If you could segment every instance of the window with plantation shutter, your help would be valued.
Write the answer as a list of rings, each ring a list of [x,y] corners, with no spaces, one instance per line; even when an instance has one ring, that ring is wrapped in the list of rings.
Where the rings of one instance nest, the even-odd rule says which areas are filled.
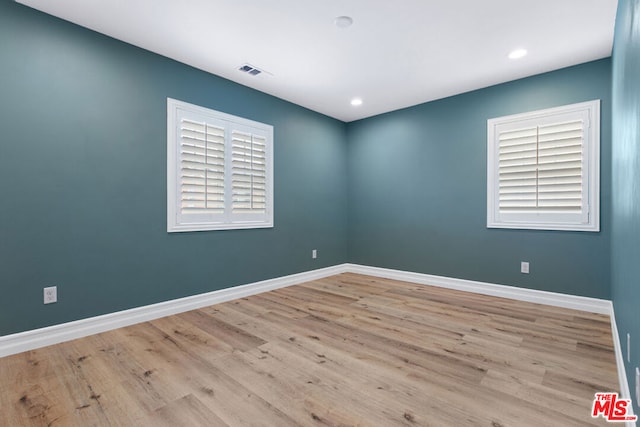
[[[167,159],[167,228],[169,232],[273,227],[272,155],[273,145],[273,126],[252,121],[168,98],[167,105],[168,118]]]
[[[599,100],[488,120],[488,146],[487,226],[491,228],[510,228],[599,231]]]

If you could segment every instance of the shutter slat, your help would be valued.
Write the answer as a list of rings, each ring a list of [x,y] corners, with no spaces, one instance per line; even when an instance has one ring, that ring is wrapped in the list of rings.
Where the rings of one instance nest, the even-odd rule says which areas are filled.
[[[507,144],[506,142],[500,141],[499,150],[499,154],[503,154],[514,153],[531,150],[536,150],[537,146],[537,142],[534,138],[534,140],[520,141],[520,143],[516,143],[512,141],[511,144]]]
[[[582,150],[581,145],[567,145],[569,146],[555,147],[551,147],[544,149],[541,148],[539,151],[539,158],[551,157],[559,155],[564,155],[571,154],[576,155],[581,158],[582,154]]]
[[[582,166],[581,161],[573,161],[569,160],[562,162],[549,162],[539,165],[538,170],[539,176],[543,177],[564,176],[571,175],[578,176],[582,176]]]
[[[499,184],[500,186],[504,182],[512,181],[536,179],[536,170],[525,171],[516,173],[500,174],[500,179]]]
[[[538,183],[538,193],[546,193],[560,191],[571,191],[580,194],[582,190],[582,183],[563,183],[547,182],[543,183]]]
[[[565,176],[559,176],[543,177],[539,177],[538,181],[539,185],[548,185],[555,184],[559,185],[564,184],[574,184],[581,185],[582,183],[581,175],[569,175]]]
[[[510,167],[521,166],[535,166],[537,162],[537,157],[535,152],[533,155],[528,154],[524,156],[516,158],[500,159],[500,169],[502,170]]]
[[[500,208],[516,208],[520,207],[525,208],[535,208],[536,206],[536,201],[537,200],[534,199],[530,200],[501,200],[500,203]]]
[[[552,169],[540,170],[539,175],[540,179],[546,179],[568,177],[582,177],[582,167],[576,168]]]
[[[536,192],[531,193],[511,194],[507,194],[501,195],[501,205],[513,202],[513,203],[530,202],[536,203]]]
[[[185,129],[181,136],[181,142],[188,144],[203,145],[207,144],[214,145],[224,145],[224,138],[216,135],[210,135],[203,133],[189,131]]]
[[[535,173],[537,166],[534,162],[529,164],[521,165],[514,165],[502,166],[499,168],[499,172],[500,176],[519,173],[531,172]]]
[[[536,189],[538,188],[534,185],[532,186],[528,186],[500,188],[499,193],[502,195],[508,195],[512,194],[516,195],[523,194],[536,194]]]
[[[541,138],[539,141],[539,145],[541,149],[557,146],[557,147],[575,145],[582,145],[582,134],[578,135],[565,135],[561,138],[557,138],[553,139],[550,138],[544,139]]]
[[[581,153],[569,153],[565,154],[561,154],[546,156],[540,156],[538,162],[541,166],[546,165],[559,165],[564,164],[569,162],[574,165],[582,165],[582,157]]]
[[[577,208],[569,206],[543,206],[545,207],[537,206],[526,207],[516,206],[508,206],[506,207],[500,206],[500,211],[507,213],[533,213],[537,214],[546,213],[571,213],[573,214],[581,212],[581,207]]]
[[[522,150],[524,151],[512,152],[499,155],[500,166],[505,162],[513,162],[514,160],[525,161],[531,161],[531,159],[534,163],[538,155],[537,150]]]

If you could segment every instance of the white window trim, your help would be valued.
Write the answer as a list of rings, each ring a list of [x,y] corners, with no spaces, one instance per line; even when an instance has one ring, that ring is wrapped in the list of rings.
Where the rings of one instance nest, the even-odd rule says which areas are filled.
[[[600,99],[586,102],[531,112],[491,119],[487,120],[487,228],[495,228],[548,230],[581,231],[600,232]],[[516,122],[531,121],[540,121],[561,114],[585,112],[587,111],[589,123],[588,130],[584,137],[584,153],[585,161],[582,167],[585,169],[583,185],[583,196],[587,197],[588,219],[580,223],[563,221],[557,218],[550,220],[531,218],[516,220],[503,220],[499,214],[497,142],[499,126]]]
[[[274,227],[273,214],[273,126],[209,109],[170,98],[167,98],[167,232],[180,232],[269,228]],[[208,121],[222,125],[231,130],[256,132],[265,137],[267,146],[265,159],[266,167],[266,206],[265,213],[257,220],[251,218],[251,214],[231,214],[231,197],[229,192],[225,192],[225,213],[214,220],[195,220],[186,222],[180,220],[180,184],[179,167],[180,157],[179,128],[180,124],[179,115],[180,110],[187,112],[196,116],[206,117]],[[226,160],[227,154],[231,150],[225,150],[225,180],[230,181],[231,171],[231,161]],[[225,144],[230,144],[228,135]]]

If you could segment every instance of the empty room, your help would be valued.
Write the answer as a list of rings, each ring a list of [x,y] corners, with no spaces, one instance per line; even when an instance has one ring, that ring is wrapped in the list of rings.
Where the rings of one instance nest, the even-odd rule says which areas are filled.
[[[107,0],[3,0],[0,11],[0,426],[539,426],[636,425],[640,387],[640,0],[337,1]]]

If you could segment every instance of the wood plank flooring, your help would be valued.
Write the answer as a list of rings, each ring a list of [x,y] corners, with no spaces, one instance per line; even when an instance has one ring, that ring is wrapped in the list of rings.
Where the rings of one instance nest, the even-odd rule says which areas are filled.
[[[0,359],[0,426],[435,426],[569,426],[606,425],[603,419],[591,419],[590,412],[595,391],[619,391],[609,317],[600,315],[347,273],[128,327]]]

